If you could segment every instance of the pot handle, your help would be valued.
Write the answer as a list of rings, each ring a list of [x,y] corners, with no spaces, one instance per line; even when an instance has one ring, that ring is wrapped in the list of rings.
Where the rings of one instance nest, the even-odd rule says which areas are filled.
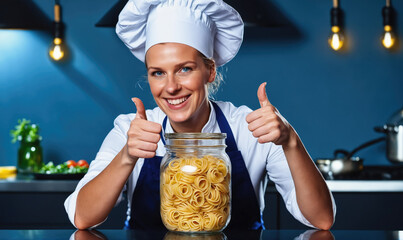
[[[341,149],[336,149],[334,152],[334,156],[336,159],[338,155],[341,154],[343,155],[343,158],[347,156],[348,154],[349,156],[349,152],[347,150]]]
[[[377,138],[367,142],[359,146],[350,152],[346,157],[348,159],[352,157],[355,153],[362,149],[372,145],[379,142],[386,140],[386,137],[379,137],[381,138]]]
[[[382,126],[376,126],[374,127],[374,131],[382,133],[387,133],[387,129],[386,125]]]

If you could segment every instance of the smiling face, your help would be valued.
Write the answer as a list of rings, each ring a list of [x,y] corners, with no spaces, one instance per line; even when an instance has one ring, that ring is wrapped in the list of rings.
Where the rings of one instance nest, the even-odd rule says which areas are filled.
[[[150,88],[153,96],[157,104],[166,114],[170,120],[172,126],[176,132],[200,132],[202,128],[208,120],[210,111],[209,109],[207,84],[214,81],[215,75],[215,67],[207,67],[202,56],[197,50],[187,45],[176,43],[162,43],[153,46],[146,52],[146,63]]]

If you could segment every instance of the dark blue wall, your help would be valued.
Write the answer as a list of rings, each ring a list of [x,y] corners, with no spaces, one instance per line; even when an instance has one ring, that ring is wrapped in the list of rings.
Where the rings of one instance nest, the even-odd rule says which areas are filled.
[[[334,149],[343,148],[350,150],[364,142],[380,136],[372,127],[384,124],[393,113],[403,106],[403,51],[401,47],[392,52],[384,49],[379,42],[383,27],[381,9],[385,3],[381,0],[374,1],[354,0],[340,2],[345,14],[346,35],[349,41],[344,52],[334,52],[328,47],[327,38],[330,30],[329,15],[332,1],[314,0],[274,0],[269,2],[277,9],[266,10],[269,14],[278,16],[285,25],[277,28],[255,28],[247,29],[243,45],[237,57],[222,69],[225,80],[215,99],[231,101],[238,106],[244,104],[252,108],[259,106],[256,94],[257,88],[262,81],[268,81],[268,95],[270,100],[296,129],[313,158],[331,157]],[[66,25],[66,40],[71,52],[70,60],[64,64],[54,63],[48,57],[47,53],[52,37],[39,31],[0,30],[0,165],[15,165],[18,145],[10,142],[9,130],[13,128],[19,118],[27,118],[40,125],[42,132],[45,161],[61,162],[70,159],[83,159],[92,160],[107,133],[113,126],[113,119],[120,113],[129,113],[135,110],[130,98],[136,96],[144,100],[147,109],[155,106],[148,87],[143,64],[135,58],[118,38],[112,28],[97,28],[93,26],[116,1],[112,0],[82,1],[76,0],[61,0],[64,21]],[[385,144],[381,143],[357,153],[367,165],[389,164],[385,156]],[[53,17],[53,0],[34,0],[36,4],[51,18]],[[403,1],[391,1],[398,14],[398,28],[403,28]]]

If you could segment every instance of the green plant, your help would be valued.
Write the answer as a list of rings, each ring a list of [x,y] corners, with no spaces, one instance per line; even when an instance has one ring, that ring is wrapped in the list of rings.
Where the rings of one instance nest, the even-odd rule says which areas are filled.
[[[42,138],[39,134],[39,126],[36,124],[31,124],[31,121],[24,118],[25,119],[20,119],[19,118],[18,123],[15,127],[15,129],[10,131],[10,133],[12,137],[12,142],[14,143],[18,141],[34,142],[38,140],[42,140]]]

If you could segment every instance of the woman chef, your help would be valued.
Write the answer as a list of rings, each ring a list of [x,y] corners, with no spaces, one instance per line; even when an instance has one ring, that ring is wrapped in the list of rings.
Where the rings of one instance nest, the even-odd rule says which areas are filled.
[[[226,132],[227,152],[231,159],[232,167],[232,208],[231,219],[228,228],[247,229],[264,229],[262,218],[264,206],[264,194],[268,176],[276,185],[277,189],[282,196],[289,211],[296,219],[308,226],[328,230],[334,222],[335,206],[333,199],[325,183],[294,129],[270,102],[265,91],[266,83],[261,84],[257,91],[257,99],[261,107],[253,111],[245,106],[236,107],[229,102],[213,101],[209,100],[208,88],[215,82],[216,66],[222,66],[234,57],[239,50],[243,37],[243,21],[235,10],[221,0],[129,0],[120,15],[116,30],[118,35],[136,57],[145,63],[150,89],[158,107],[146,111],[140,98],[132,98],[137,110],[136,114],[119,115],[115,120],[114,127],[105,139],[88,172],[65,202],[65,208],[72,223],[79,229],[93,228],[105,220],[113,207],[121,200],[122,192],[127,191],[129,200],[126,227],[137,229],[157,229],[164,228],[160,217],[159,180],[160,161],[165,152],[162,133],[183,132]]]

